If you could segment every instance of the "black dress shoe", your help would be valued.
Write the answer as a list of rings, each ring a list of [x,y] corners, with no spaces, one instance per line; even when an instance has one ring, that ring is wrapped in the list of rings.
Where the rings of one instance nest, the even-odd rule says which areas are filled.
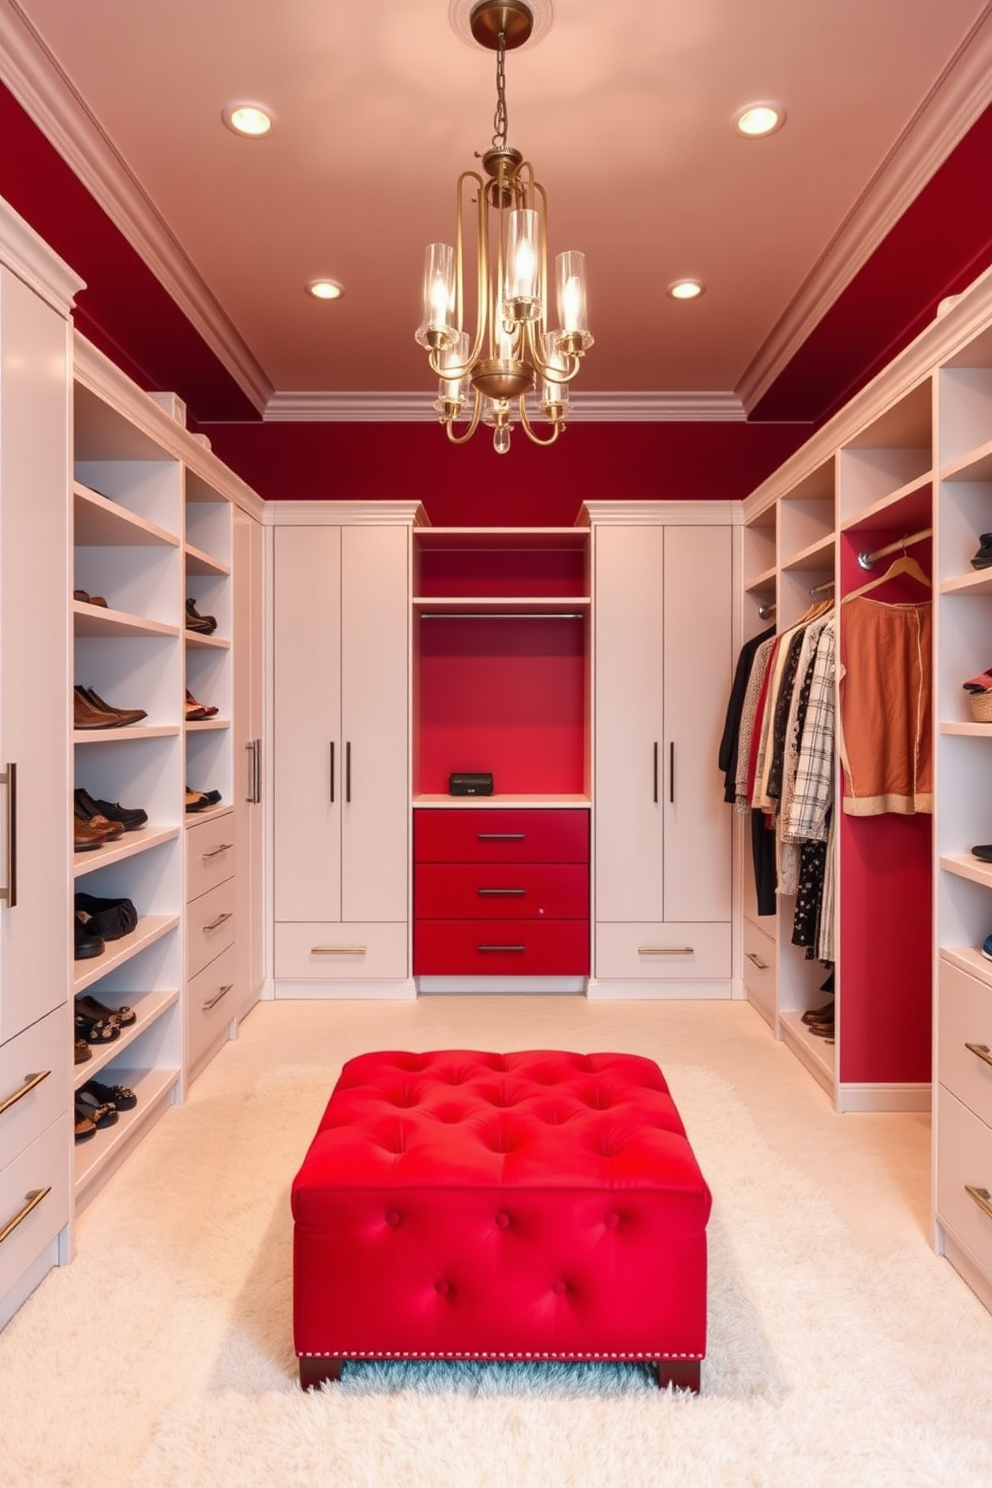
[[[85,959],[99,956],[105,951],[104,939],[81,922],[77,916],[74,921],[75,944],[74,949],[74,959]]]
[[[74,793],[75,804],[91,817],[99,815],[111,822],[121,824],[125,832],[135,830],[145,825],[148,820],[147,812],[140,808],[125,808],[119,803],[112,803],[105,800],[92,798],[83,788],[77,788]]]
[[[971,847],[971,852],[973,856],[986,863],[992,863],[992,844],[982,844]]]
[[[86,930],[106,940],[116,940],[132,932],[137,927],[138,917],[135,907],[130,899],[101,898],[84,893],[75,893],[75,908],[78,917],[82,912]]]

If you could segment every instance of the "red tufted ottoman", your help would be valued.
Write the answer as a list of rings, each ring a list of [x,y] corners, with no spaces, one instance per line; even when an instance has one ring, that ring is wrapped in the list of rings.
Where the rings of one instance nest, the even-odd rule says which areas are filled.
[[[503,1054],[445,1049],[431,1053],[376,1052],[346,1062],[293,1187],[294,1245],[294,1338],[304,1387],[338,1377],[343,1359],[656,1360],[659,1382],[698,1390],[706,1322],[706,1227],[712,1200],[659,1067],[648,1059],[627,1054],[532,1051]]]

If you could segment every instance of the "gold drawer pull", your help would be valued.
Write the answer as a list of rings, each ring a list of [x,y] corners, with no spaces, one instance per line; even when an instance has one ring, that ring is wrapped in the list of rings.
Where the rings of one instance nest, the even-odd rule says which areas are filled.
[[[216,995],[212,998],[207,1000],[202,1003],[202,1011],[207,1012],[213,1009],[230,990],[232,990],[233,984],[228,984],[221,987]]]
[[[233,917],[233,912],[225,912],[220,915],[213,921],[207,924],[202,927],[204,933],[214,930],[228,920]]]
[[[645,946],[639,946],[638,955],[689,955],[694,954],[694,946],[663,946],[659,947]]]
[[[234,844],[222,844],[209,852],[205,852],[201,855],[204,862],[216,856],[233,848]]]
[[[311,948],[311,955],[364,955],[367,951],[367,946],[315,946]]]
[[[986,1188],[981,1188],[970,1185],[965,1185],[965,1190],[982,1211],[990,1218],[992,1218],[992,1197]]]
[[[39,1072],[25,1075],[23,1085],[0,1103],[0,1116],[28,1094],[50,1075],[51,1071],[46,1070]]]
[[[763,970],[768,969],[769,964],[762,961],[756,953],[750,952],[745,952],[746,957],[755,965],[757,969]]]
[[[51,1185],[41,1189],[34,1190],[25,1195],[26,1202],[23,1208],[0,1231],[0,1243],[1,1245],[41,1202],[51,1191]]]
[[[992,1066],[992,1053],[988,1045],[969,1042],[966,1041],[965,1046],[967,1049],[988,1065]]]

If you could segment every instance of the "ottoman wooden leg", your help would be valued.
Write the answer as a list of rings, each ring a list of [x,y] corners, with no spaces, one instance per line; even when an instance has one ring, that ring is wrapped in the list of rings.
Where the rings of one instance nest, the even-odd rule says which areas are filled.
[[[658,1387],[663,1390],[670,1384],[676,1389],[687,1390],[698,1395],[700,1391],[701,1367],[699,1360],[660,1360],[657,1364]]]
[[[320,1356],[300,1356],[299,1361],[300,1383],[304,1390],[314,1389],[326,1382],[336,1382],[340,1379],[343,1362],[341,1358]]]

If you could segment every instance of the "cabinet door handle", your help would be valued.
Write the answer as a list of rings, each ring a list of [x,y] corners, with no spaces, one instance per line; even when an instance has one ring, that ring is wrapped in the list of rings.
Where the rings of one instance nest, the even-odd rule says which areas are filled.
[[[255,755],[255,741],[248,741],[244,747],[249,756],[247,793],[244,800],[249,803],[253,802],[255,798],[255,776],[256,772]]]
[[[756,953],[750,952],[745,952],[746,957],[759,969],[762,970],[768,969],[769,964],[762,961]]]
[[[25,1205],[0,1231],[0,1245],[4,1242],[41,1202],[51,1191],[51,1185],[43,1188],[31,1191],[25,1195]]]
[[[329,956],[340,955],[365,955],[368,947],[360,944],[355,946],[312,946],[310,954],[315,955],[325,955]]]
[[[526,950],[526,944],[479,944],[476,949],[481,953],[497,953],[501,952],[524,953]]]
[[[200,1009],[204,1012],[207,1012],[213,1009],[232,988],[234,984],[226,984],[220,988],[215,996],[203,1002]]]
[[[656,741],[653,746],[653,802],[657,805],[659,798],[659,746]]]
[[[675,798],[675,746],[674,741],[670,741],[670,748],[669,771],[669,799],[671,804],[674,804]]]
[[[477,835],[477,840],[482,841],[521,841],[525,840],[525,833],[521,832],[505,832],[501,833],[493,832],[485,833],[480,831]]]
[[[23,1084],[0,1103],[0,1115],[16,1104],[47,1078],[51,1073],[50,1069],[25,1075]]]
[[[351,803],[351,745],[350,741],[345,744],[345,797],[346,803]]]
[[[262,739],[259,738],[253,741],[253,762],[254,766],[253,785],[253,804],[260,804],[262,787],[261,772]]]
[[[17,901],[17,764],[9,761],[6,768],[0,775],[0,784],[7,786],[6,807],[6,885],[0,888],[0,900],[5,900],[9,908],[16,907]]]
[[[201,856],[204,861],[209,860],[216,856],[233,848],[234,844],[225,844],[223,843],[216,848],[207,852],[204,852]]]
[[[332,805],[335,801],[335,744],[333,740],[330,743],[330,766],[329,771],[330,785],[329,800]]]
[[[992,1218],[992,1197],[987,1189],[965,1184],[965,1190],[982,1211],[990,1218]]]
[[[965,1048],[971,1052],[988,1065],[992,1066],[992,1053],[988,1045],[969,1042],[966,1041]]]
[[[685,955],[694,954],[694,946],[638,946],[638,955]]]
[[[233,912],[225,912],[220,915],[213,921],[207,924],[202,927],[204,933],[211,931],[217,928],[232,917]]]
[[[524,888],[487,888],[481,887],[477,889],[478,896],[502,897],[519,896],[524,896],[526,892]]]

